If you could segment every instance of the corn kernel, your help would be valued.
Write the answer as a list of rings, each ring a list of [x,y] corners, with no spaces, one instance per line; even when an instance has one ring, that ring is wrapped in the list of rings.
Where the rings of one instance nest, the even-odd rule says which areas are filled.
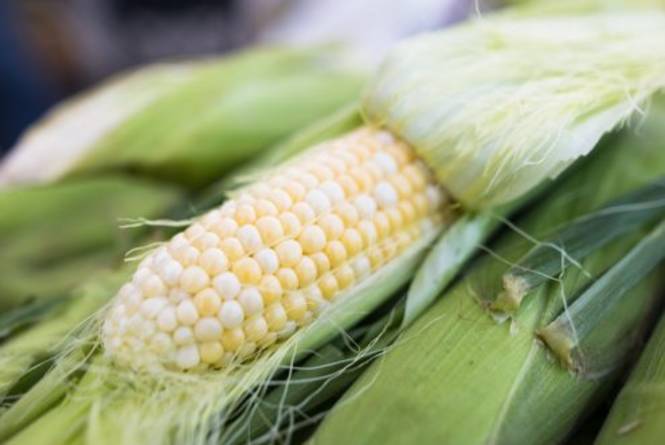
[[[347,258],[347,252],[345,247],[343,243],[339,241],[335,240],[327,244],[324,251],[332,267],[337,267],[343,263]]]
[[[304,228],[298,239],[302,247],[303,252],[306,254],[311,254],[322,250],[326,242],[326,237],[324,231],[319,227],[315,225],[309,225]]]
[[[280,264],[285,267],[292,267],[298,264],[302,257],[302,249],[301,244],[293,240],[287,240],[282,242],[276,246],[275,250],[279,259]]]
[[[341,241],[345,248],[348,255],[353,256],[361,250],[363,246],[362,238],[360,234],[356,229],[351,228],[346,230],[342,236]]]
[[[277,272],[276,276],[280,282],[283,289],[288,290],[292,290],[297,289],[299,284],[297,275],[293,269],[289,268],[282,268]]]
[[[284,236],[284,230],[279,219],[273,216],[267,216],[257,219],[256,226],[261,238],[266,245],[271,246],[275,245],[279,241],[281,241]]]
[[[216,291],[210,288],[206,288],[196,294],[194,298],[194,302],[196,306],[198,313],[203,316],[207,316],[216,315],[219,310],[221,304],[221,300],[219,296]]]
[[[258,315],[258,316],[253,317],[245,322],[244,329],[245,334],[248,340],[252,342],[255,342],[261,339],[267,334],[269,330],[267,322],[263,316]]]
[[[232,329],[225,329],[222,335],[222,344],[224,349],[230,351],[236,351],[244,344],[245,340],[245,333],[241,327],[237,327]]]
[[[321,275],[330,270],[331,265],[328,256],[324,253],[318,252],[309,256],[314,262],[316,266],[318,275]]]
[[[269,329],[275,332],[281,330],[285,325],[288,319],[286,311],[281,303],[275,303],[267,307],[265,314],[265,318],[268,324]]]
[[[238,239],[234,237],[223,239],[220,245],[221,249],[226,256],[228,260],[232,262],[237,260],[244,256],[245,252],[244,251],[241,243]]]
[[[317,275],[317,266],[311,258],[307,257],[303,257],[299,264],[295,268],[296,275],[298,276],[299,285],[302,286],[309,284],[316,279]]]
[[[294,320],[298,320],[302,319],[307,311],[307,301],[302,293],[291,293],[285,297],[283,302],[284,308],[289,319]]]
[[[260,267],[257,261],[252,258],[246,257],[237,261],[233,266],[233,273],[237,276],[241,283],[253,284],[257,284],[260,280],[262,276],[262,272]]]
[[[321,277],[318,284],[321,291],[323,295],[327,300],[331,300],[335,296],[339,289],[338,283],[336,278],[331,273],[327,273]]]
[[[273,275],[264,275],[259,283],[258,287],[264,298],[266,304],[270,304],[280,299],[283,293],[282,286],[279,280]]]
[[[206,342],[201,344],[199,350],[201,359],[204,363],[213,364],[220,360],[224,354],[224,349],[219,341],[212,341],[210,342]]]

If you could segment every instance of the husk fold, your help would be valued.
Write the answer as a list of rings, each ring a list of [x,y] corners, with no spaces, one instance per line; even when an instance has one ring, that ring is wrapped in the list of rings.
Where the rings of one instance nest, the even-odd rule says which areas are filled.
[[[648,99],[665,85],[665,16],[663,12],[627,13],[618,14],[561,15],[550,17],[523,17],[516,13],[489,15],[449,30],[422,35],[406,40],[393,50],[366,91],[363,111],[369,122],[387,127],[412,145],[434,171],[443,185],[467,208],[481,209],[504,204],[517,198],[548,178],[555,177],[578,158],[586,155],[596,146],[602,135],[614,129],[636,112],[643,114]]]

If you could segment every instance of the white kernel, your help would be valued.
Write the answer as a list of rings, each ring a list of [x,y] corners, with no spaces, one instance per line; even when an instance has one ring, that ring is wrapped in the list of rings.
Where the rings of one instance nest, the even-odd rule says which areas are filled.
[[[389,183],[385,181],[380,181],[376,186],[374,190],[374,197],[380,208],[384,208],[393,206],[398,203],[398,196],[393,186]]]
[[[160,295],[163,295],[166,291],[163,281],[155,274],[153,274],[144,281],[143,282],[141,288],[144,297],[148,298]]]
[[[177,307],[176,311],[177,319],[184,325],[191,325],[195,324],[198,319],[198,312],[194,304],[189,300],[185,300],[180,303]]]
[[[178,233],[169,241],[168,245],[168,249],[170,252],[172,254],[182,248],[190,246],[189,240],[185,237],[184,233]]]
[[[444,199],[443,194],[440,188],[434,185],[431,185],[426,188],[426,195],[431,209],[436,209],[442,204]]]
[[[237,277],[234,273],[230,272],[225,272],[215,277],[213,281],[213,285],[220,295],[221,299],[231,299],[235,297],[240,291],[241,285]]]
[[[370,274],[372,269],[370,260],[364,255],[360,255],[355,258],[351,265],[353,269],[355,276],[359,279],[366,278]]]
[[[254,315],[260,313],[263,309],[263,299],[261,293],[255,288],[250,287],[241,291],[238,300],[241,305],[243,309],[245,314],[249,316]]]
[[[329,199],[331,203],[335,204],[344,200],[345,196],[344,190],[342,188],[337,182],[333,181],[326,181],[320,185],[320,189]]]
[[[130,283],[126,283],[119,289],[118,293],[119,297],[123,298],[127,298],[138,291],[137,287]]]
[[[198,320],[194,328],[194,332],[195,336],[198,340],[203,342],[216,340],[220,338],[222,331],[222,326],[220,322],[217,318],[211,317],[205,317]]]
[[[198,237],[192,241],[192,245],[201,251],[214,247],[218,246],[220,242],[220,238],[216,234],[208,232],[205,233]]]
[[[289,320],[285,325],[277,334],[278,334],[278,338],[284,339],[289,337],[294,334],[297,328],[297,324],[293,321]]]
[[[189,298],[190,298],[189,294],[187,293],[181,289],[177,288],[173,288],[169,293],[168,297],[170,302],[174,304],[177,304]]]
[[[194,293],[204,288],[208,285],[210,278],[204,269],[198,266],[188,266],[182,273],[180,277],[180,285],[186,292]]]
[[[383,152],[379,152],[375,154],[373,160],[381,169],[386,175],[390,175],[395,173],[399,170],[396,162],[392,156]]]
[[[239,228],[236,235],[246,252],[254,252],[258,250],[263,246],[263,242],[260,234],[256,227],[252,225],[247,224]]]
[[[300,244],[294,240],[287,240],[282,242],[276,246],[275,250],[277,254],[281,265],[287,267],[291,267],[297,265],[302,257],[302,248]]]
[[[173,339],[176,345],[184,345],[191,344],[194,340],[194,335],[192,329],[189,327],[182,326],[177,328],[173,334]]]
[[[161,297],[157,297],[155,298],[149,298],[143,301],[140,308],[141,314],[145,317],[149,319],[155,318],[160,311],[169,303],[165,298]]]
[[[197,366],[200,362],[200,358],[198,350],[196,345],[189,345],[180,348],[177,350],[175,360],[178,367],[182,369],[190,369]]]
[[[174,285],[178,283],[182,272],[183,268],[178,262],[172,259],[168,259],[160,262],[158,266],[158,272],[163,281],[168,285]]]
[[[380,143],[384,145],[391,145],[395,143],[395,139],[393,135],[390,133],[386,131],[379,131],[375,133],[374,138]]]
[[[194,223],[185,230],[185,236],[191,241],[201,236],[206,233],[205,229],[202,225],[198,223]]]
[[[132,279],[132,283],[139,288],[141,288],[143,283],[149,278],[154,275],[152,271],[148,268],[144,267],[139,267],[134,274]]]
[[[241,326],[244,319],[244,312],[241,305],[237,301],[231,300],[223,303],[218,314],[218,318],[219,318],[222,324],[225,329],[233,329]]]
[[[318,185],[318,179],[313,175],[309,173],[301,172],[296,173],[298,174],[294,174],[294,179],[301,183],[308,189],[312,189]]]
[[[374,199],[373,199],[368,195],[362,194],[357,196],[353,203],[361,218],[364,219],[372,219],[377,209],[377,205]]]
[[[318,189],[314,189],[309,191],[306,196],[305,201],[314,211],[316,215],[320,215],[326,213],[330,211],[331,205],[330,201],[326,194],[322,191]]]
[[[263,272],[267,274],[271,274],[277,271],[279,267],[279,261],[278,257],[276,253],[273,249],[265,248],[258,251],[254,256],[255,260],[257,261]]]
[[[150,341],[150,349],[156,353],[163,357],[167,356],[172,351],[174,346],[171,337],[167,334],[162,332],[154,334]]]
[[[157,326],[161,331],[166,332],[172,332],[178,325],[176,316],[176,312],[174,308],[170,306],[166,306],[159,313],[157,317]]]

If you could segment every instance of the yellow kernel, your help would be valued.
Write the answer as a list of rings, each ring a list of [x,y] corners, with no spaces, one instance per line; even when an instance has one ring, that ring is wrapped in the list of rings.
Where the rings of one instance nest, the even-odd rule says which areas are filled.
[[[404,232],[397,234],[396,241],[396,245],[398,253],[403,251],[411,245],[412,239],[409,233],[407,232]]]
[[[352,268],[349,264],[344,264],[337,269],[334,273],[339,287],[341,289],[345,289],[353,283],[355,276]]]
[[[319,281],[318,285],[324,297],[328,300],[330,300],[334,298],[338,292],[339,289],[336,277],[330,273],[324,274]]]
[[[342,264],[347,258],[347,252],[345,247],[343,243],[337,240],[333,240],[326,245],[325,249],[325,253],[332,267],[337,267]]]
[[[280,222],[283,228],[284,236],[286,237],[293,238],[297,237],[302,229],[301,221],[298,216],[294,213],[290,212],[283,212],[279,217]],[[295,211],[295,209],[300,203],[293,207]]]
[[[315,280],[317,276],[317,266],[311,258],[307,257],[303,257],[299,264],[296,266],[295,271],[298,277],[299,285],[303,286],[308,284]]]
[[[277,341],[278,337],[277,333],[273,332],[269,332],[263,337],[257,341],[258,346],[262,348],[266,348],[273,344]]]
[[[232,351],[236,351],[245,341],[245,334],[242,328],[238,327],[230,330],[224,330],[222,337],[222,344],[225,350]]]
[[[382,239],[388,235],[389,235],[391,230],[390,223],[389,219],[383,211],[380,211],[375,214],[373,221],[379,238]]]
[[[304,186],[298,182],[293,180],[291,180],[286,183],[284,188],[291,198],[293,202],[303,201],[302,200],[306,194],[306,190]]]
[[[282,294],[282,286],[279,280],[273,275],[264,275],[259,283],[258,287],[262,294],[263,295],[265,304],[270,304],[277,301],[281,298]]]
[[[382,247],[382,252],[384,259],[384,264],[389,261],[395,257],[398,251],[398,247],[397,243],[399,234],[398,234],[393,237],[385,242]]]
[[[254,342],[261,340],[268,332],[268,324],[263,316],[258,315],[246,321],[244,325],[244,329],[247,340]]]
[[[429,209],[429,204],[427,198],[422,194],[416,194],[412,199],[417,216],[422,216],[426,215]]]
[[[404,174],[398,173],[400,174],[395,175],[390,178],[391,183],[401,198],[407,198],[411,196],[412,192],[412,188],[411,184],[407,178]]]
[[[211,316],[216,315],[219,310],[221,304],[221,300],[219,296],[216,291],[211,288],[207,288],[199,292],[198,292],[194,298],[194,302],[196,307],[199,314],[203,316]]]
[[[252,224],[256,219],[256,214],[255,210],[253,206],[249,204],[242,204],[238,206],[238,207],[235,213],[235,219],[237,223],[241,226],[247,224]]]
[[[325,245],[326,241],[326,237],[324,231],[319,227],[315,225],[309,225],[304,228],[298,239],[302,247],[303,253],[309,254],[321,251]]]
[[[307,305],[307,301],[303,294],[298,292],[299,293],[292,293],[286,296],[283,301],[284,308],[289,319],[294,320],[301,320],[305,315],[308,309]]]
[[[310,257],[314,262],[316,266],[318,275],[321,275],[329,270],[331,266],[330,261],[327,255],[321,252],[314,253]]]
[[[257,218],[268,216],[278,216],[279,212],[276,206],[270,201],[266,199],[261,199],[256,202],[255,207]]]
[[[368,192],[372,190],[374,182],[369,172],[364,169],[357,167],[350,171],[350,175],[354,180],[358,186],[359,190],[362,192]]]
[[[404,169],[404,174],[407,178],[413,187],[415,191],[421,190],[425,186],[426,182],[426,175],[423,167],[421,167],[415,163],[408,166]]]
[[[293,240],[287,240],[280,243],[275,247],[275,251],[279,259],[280,265],[288,267],[292,267],[298,264],[302,257],[302,249],[301,244]]]
[[[353,196],[359,193],[359,188],[355,181],[348,175],[341,175],[337,180],[337,181],[344,191],[348,197]]]
[[[347,202],[339,204],[336,208],[336,213],[340,216],[344,223],[348,227],[352,227],[356,225],[359,219],[359,215],[357,209],[351,204]]]
[[[393,207],[386,210],[386,214],[390,223],[391,233],[396,233],[402,228],[403,224],[403,216],[398,208]]]
[[[252,258],[246,257],[237,261],[233,266],[233,272],[238,278],[242,283],[257,284],[260,280],[262,276],[262,272],[260,267],[257,261]]]
[[[369,246],[373,244],[377,241],[378,237],[378,233],[375,224],[366,220],[362,220],[358,225],[358,231],[360,232],[365,247]]]
[[[368,254],[371,265],[373,270],[378,270],[384,263],[383,250],[381,247],[371,248]],[[391,242],[389,239],[387,242]]]
[[[277,272],[276,276],[280,283],[283,289],[290,290],[297,289],[299,284],[297,275],[293,269],[289,268],[282,268]]]
[[[224,349],[221,343],[217,341],[210,342],[205,342],[199,346],[200,358],[205,363],[212,364],[216,362],[221,359],[224,353]]]
[[[305,292],[306,301],[308,310],[314,312],[321,308],[322,304],[327,303],[322,294],[320,289],[317,285],[313,285],[308,288]]]
[[[234,237],[230,237],[225,239],[221,242],[220,247],[222,251],[226,256],[228,260],[232,262],[237,260],[244,256],[244,250],[241,243],[238,239]]]
[[[229,237],[234,235],[238,227],[238,225],[236,221],[232,219],[227,217],[222,219],[219,223],[212,226],[210,230],[222,239]]]
[[[325,233],[326,239],[331,240],[337,239],[341,236],[343,232],[345,227],[343,222],[341,218],[334,214],[329,214],[323,216],[318,223],[321,228]]]
[[[258,219],[256,223],[256,226],[264,243],[269,246],[274,245],[284,237],[284,230],[278,218],[271,216],[265,216]]]
[[[329,168],[322,165],[314,165],[309,168],[310,173],[312,173],[318,180],[322,182],[324,181],[333,179],[334,175],[333,171]]]
[[[345,230],[344,234],[342,236],[341,240],[349,256],[353,256],[358,253],[362,249],[363,245],[362,238],[358,230],[351,228]]]
[[[403,201],[398,205],[399,209],[403,216],[403,221],[407,224],[411,223],[415,219],[416,215],[416,210],[413,204],[409,201]]]
[[[276,303],[269,306],[266,310],[264,315],[267,322],[268,326],[271,331],[278,331],[282,329],[285,325],[288,320],[287,314],[282,304]]]
[[[284,211],[288,209],[293,205],[293,201],[290,196],[287,192],[281,189],[275,189],[270,193],[269,200],[276,206],[279,211]]]

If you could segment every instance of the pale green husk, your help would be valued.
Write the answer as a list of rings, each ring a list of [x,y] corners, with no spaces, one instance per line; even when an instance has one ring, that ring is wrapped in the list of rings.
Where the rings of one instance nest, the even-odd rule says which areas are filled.
[[[331,50],[299,50],[280,48],[250,50],[221,58],[165,64],[142,68],[135,72],[119,76],[100,86],[58,106],[24,136],[0,168],[0,184],[48,182],[67,176],[111,169],[125,169],[191,186],[206,185],[223,173],[297,130],[356,98],[364,79],[344,66],[341,54]]]
[[[635,368],[631,373],[629,380],[618,395],[595,443],[599,445],[637,445],[656,444],[660,443],[665,435],[665,316],[661,316],[661,320],[652,335]]]
[[[509,324],[499,324],[489,315],[487,307],[502,285],[501,278],[509,267],[545,235],[586,213],[665,174],[664,128],[659,113],[654,113],[637,132],[626,131],[622,136],[606,143],[586,162],[574,171],[515,226],[516,231],[500,238],[457,285],[447,292],[397,340],[393,349],[370,367],[328,414],[312,439],[312,443],[323,445],[337,443],[355,444],[378,443],[550,444],[560,442],[609,389],[626,357],[626,347],[615,348],[614,336],[603,342],[594,330],[589,336],[598,349],[592,352],[608,358],[615,350],[613,367],[599,374],[575,376],[551,358],[549,351],[537,341],[537,331],[565,312],[568,303],[626,254],[640,240],[640,233],[625,235],[586,258],[579,268],[570,268],[557,281],[547,282],[533,291]],[[604,333],[623,332],[625,340],[638,338],[662,282],[655,273],[628,292],[619,310],[608,311],[598,323]],[[366,422],[369,411],[373,421]]]
[[[491,15],[446,31],[422,35],[405,41],[393,50],[366,92],[363,111],[370,122],[386,126],[410,143],[433,169],[444,186],[468,208],[487,208],[513,200],[548,178],[555,177],[576,159],[589,153],[604,134],[618,126],[635,112],[643,113],[651,95],[665,86],[665,13],[655,11],[647,13],[633,13],[521,18],[517,15]]]

